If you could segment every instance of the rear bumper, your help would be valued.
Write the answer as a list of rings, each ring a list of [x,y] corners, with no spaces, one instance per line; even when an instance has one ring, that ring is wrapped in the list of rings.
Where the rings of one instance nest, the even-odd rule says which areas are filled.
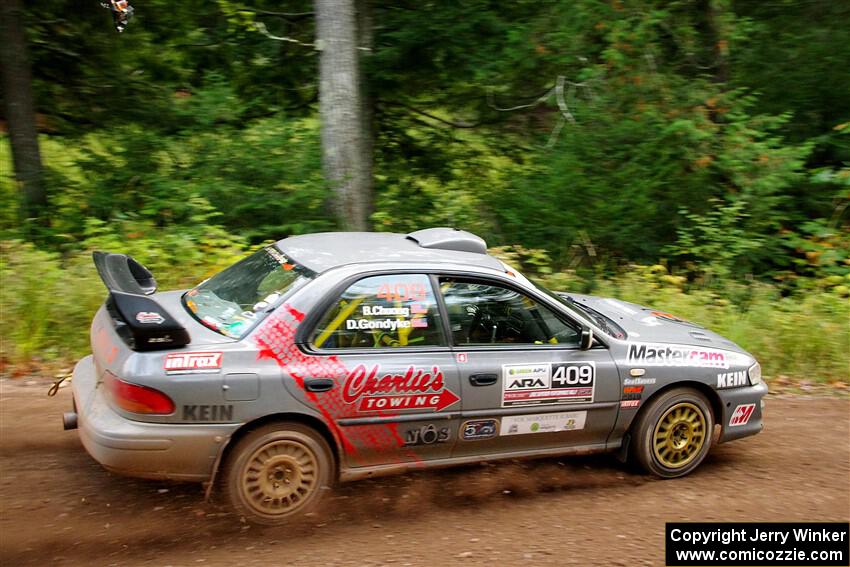
[[[88,356],[79,361],[74,370],[72,384],[80,438],[88,453],[106,469],[124,475],[146,478],[194,481],[205,481],[210,478],[220,451],[238,425],[232,424],[215,424],[211,425],[146,423],[130,420],[113,411],[105,397],[101,386],[98,382],[92,357]]]
[[[722,403],[722,415],[719,423],[723,428],[718,442],[721,443],[757,434],[764,428],[763,415],[763,398],[768,392],[768,386],[763,381],[755,386],[722,390],[717,391]],[[751,404],[753,406],[746,423],[737,425],[733,424],[733,418],[738,410],[739,415],[747,412]]]

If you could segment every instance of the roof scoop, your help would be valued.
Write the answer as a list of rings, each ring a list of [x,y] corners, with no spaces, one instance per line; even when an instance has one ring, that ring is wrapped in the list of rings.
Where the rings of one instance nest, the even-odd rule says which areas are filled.
[[[486,242],[481,238],[469,232],[457,229],[445,227],[440,227],[420,230],[407,234],[406,238],[417,243],[420,247],[428,249],[436,249],[449,250],[481,254],[487,254],[487,249]]]

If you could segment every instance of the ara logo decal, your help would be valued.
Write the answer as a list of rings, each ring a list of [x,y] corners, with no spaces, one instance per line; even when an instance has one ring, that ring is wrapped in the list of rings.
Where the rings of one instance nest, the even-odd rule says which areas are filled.
[[[503,365],[503,382],[502,407],[544,404],[590,403],[594,399],[595,365],[594,361],[580,361],[582,362],[547,363],[520,365]]]
[[[503,382],[507,391],[518,390],[549,388],[551,379],[551,368],[549,364],[540,364],[536,365],[503,365]]]
[[[420,369],[410,366],[404,373],[379,375],[380,365],[375,365],[370,369],[361,363],[348,374],[343,390],[343,400],[349,404],[358,404],[358,411],[362,412],[392,410],[422,409],[440,411],[456,403],[460,398],[453,392],[445,388],[444,377],[438,366],[434,366],[429,370]]]

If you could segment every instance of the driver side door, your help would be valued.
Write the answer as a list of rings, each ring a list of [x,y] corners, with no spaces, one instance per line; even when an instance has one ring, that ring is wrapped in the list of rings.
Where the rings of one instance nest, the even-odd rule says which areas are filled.
[[[581,325],[542,297],[535,296],[515,285],[491,279],[440,277],[439,288],[449,327],[449,336],[458,366],[463,402],[462,420],[453,456],[467,456],[535,450],[556,450],[563,447],[604,445],[616,419],[620,394],[620,380],[616,366],[607,348],[602,342],[587,350],[580,350]]]

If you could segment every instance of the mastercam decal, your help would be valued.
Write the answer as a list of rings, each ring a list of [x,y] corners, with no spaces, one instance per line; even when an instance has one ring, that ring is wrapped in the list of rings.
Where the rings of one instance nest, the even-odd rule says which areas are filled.
[[[547,363],[520,365],[503,365],[502,407],[550,404],[588,403],[593,402],[595,383],[595,361],[582,361],[581,362]]]
[[[628,348],[627,361],[628,365],[653,366],[689,367],[722,368],[729,368],[730,358],[733,353],[728,353],[720,350],[683,345],[677,345],[650,343],[629,343]]]
[[[579,412],[568,412],[502,417],[499,433],[501,436],[540,433],[550,433],[585,429],[586,411]]]

